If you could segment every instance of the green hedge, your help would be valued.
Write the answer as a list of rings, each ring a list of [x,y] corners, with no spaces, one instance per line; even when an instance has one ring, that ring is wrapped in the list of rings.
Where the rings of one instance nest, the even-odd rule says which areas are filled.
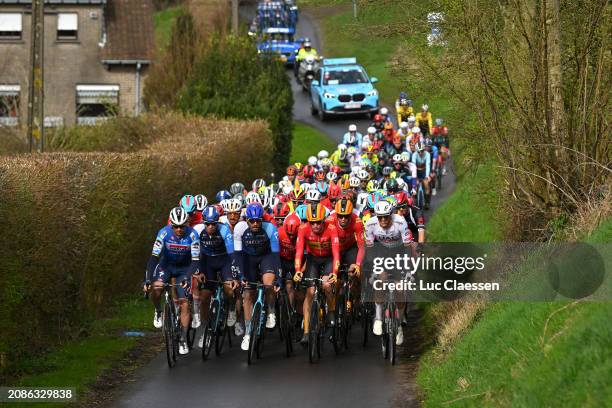
[[[274,143],[273,161],[276,174],[283,174],[289,160],[292,142],[292,119],[293,99],[288,77],[285,68],[281,63],[260,57],[257,53],[256,48],[250,39],[241,37],[226,37],[222,39],[214,39],[198,62],[191,80],[187,84],[179,100],[179,108],[186,112],[202,115],[213,115],[225,118],[229,117],[242,119],[259,118],[268,121],[273,137]]]
[[[265,123],[214,121],[172,115],[168,117],[149,118],[150,129],[156,136],[153,141],[135,153],[55,153],[0,158],[0,214],[7,232],[0,237],[0,244],[4,249],[0,262],[0,328],[1,379],[6,379],[18,374],[19,362],[31,355],[86,332],[87,324],[104,313],[106,306],[123,293],[137,293],[154,235],[167,219],[167,213],[184,193],[202,193],[210,195],[237,180],[247,181],[259,174],[263,175],[270,171],[272,145]]]

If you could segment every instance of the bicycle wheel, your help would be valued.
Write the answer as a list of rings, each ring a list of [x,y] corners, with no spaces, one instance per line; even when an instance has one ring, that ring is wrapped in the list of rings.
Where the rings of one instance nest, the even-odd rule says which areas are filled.
[[[344,327],[343,329],[345,314],[344,312],[345,308],[345,302],[344,295],[340,295],[340,299],[336,303],[336,312],[332,312],[334,315],[335,324],[332,327],[332,333],[334,352],[338,355],[341,351],[343,346],[343,337]]]
[[[173,343],[174,341],[174,331],[172,322],[173,318],[171,312],[170,305],[166,304],[164,308],[163,315],[163,332],[165,344],[168,366],[171,368],[175,366],[176,360],[174,353],[175,348]]]
[[[381,339],[381,349],[384,360],[389,358],[389,315],[390,311],[388,306],[386,306],[384,312],[384,316],[382,332]]]
[[[395,365],[396,359],[396,338],[398,330],[398,315],[397,317],[398,311],[395,305],[392,310],[393,312],[390,317],[389,330],[389,357],[391,365]]]
[[[362,317],[363,321],[363,347],[366,347],[368,342],[369,333],[371,329],[372,321],[372,317],[370,311],[370,307],[368,304],[364,304],[362,309],[363,309]]]
[[[215,332],[215,352],[216,356],[220,355],[223,349],[226,336],[228,331],[227,324],[227,313],[222,307],[219,323],[216,331]]]
[[[424,190],[422,184],[420,184],[418,188],[417,197],[417,207],[421,209],[424,209],[425,205],[425,195]]]
[[[314,363],[318,360],[320,356],[319,339],[319,318],[320,308],[318,300],[315,296],[312,303],[310,313],[309,341],[308,345],[309,357],[310,363]]]
[[[258,331],[258,326],[260,318],[261,310],[261,304],[257,303],[254,306],[253,311],[251,317],[250,325],[248,333],[250,336],[249,345],[249,349],[247,355],[247,361],[249,365],[255,360],[256,352],[257,335]]]
[[[286,357],[290,356],[292,352],[292,341],[293,335],[291,331],[290,311],[290,307],[286,293],[282,293],[279,299],[279,309],[280,325],[281,339],[285,342],[285,347]]]
[[[442,189],[442,177],[443,179],[442,172],[442,168],[439,168],[436,174],[437,182],[436,181],[437,189],[440,190]]]
[[[265,322],[267,317],[267,313],[263,312],[261,313],[260,314],[260,321],[258,327],[258,336],[256,348],[257,354],[257,359],[261,359],[262,356],[266,333],[267,330],[265,326]]]
[[[212,344],[215,338],[216,326],[217,315],[219,307],[219,302],[215,299],[213,299],[210,306],[207,318],[204,325],[204,335],[202,351],[202,359],[205,360],[209,357],[212,348]]]

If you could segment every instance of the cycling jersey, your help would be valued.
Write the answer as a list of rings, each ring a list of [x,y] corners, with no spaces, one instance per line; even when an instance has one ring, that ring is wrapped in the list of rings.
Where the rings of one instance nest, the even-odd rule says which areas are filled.
[[[331,154],[330,159],[334,165],[337,165],[343,168],[347,167],[349,165],[348,158],[348,153],[347,156],[344,160],[340,159],[340,152],[341,151],[337,150]]]
[[[190,227],[186,228],[183,237],[180,238],[175,235],[171,226],[164,226],[158,233],[154,243],[152,253],[147,266],[145,280],[149,282],[158,266],[162,269],[176,267],[180,268],[189,267],[189,273],[193,273],[197,269],[200,257],[200,242],[196,231]]]
[[[401,216],[393,213],[390,227],[386,229],[382,229],[378,220],[378,217],[374,216],[368,220],[365,226],[366,236],[366,244],[369,246],[373,246],[375,242],[378,242],[385,247],[393,248],[413,242],[413,238],[405,219]]]
[[[280,248],[280,255],[281,259],[288,260],[294,260],[296,251],[296,243],[297,239],[296,237],[292,240],[287,233],[283,225],[278,229],[278,233]]]
[[[313,233],[309,222],[301,225],[298,231],[298,236],[296,246],[295,269],[301,270],[305,250],[314,257],[332,257],[332,273],[337,274],[340,263],[340,246],[337,228],[333,225],[328,224],[324,224],[324,231],[320,234]]]
[[[333,206],[329,198],[327,196],[320,201],[320,204],[324,206],[327,209],[331,211],[333,207]]]
[[[417,178],[425,178],[429,177],[430,172],[431,168],[431,158],[429,152],[425,151],[422,156],[418,153],[412,154],[412,163],[416,166],[417,172]]]
[[[224,223],[219,222],[217,225],[217,230],[211,235],[207,233],[204,224],[200,224],[193,229],[199,234],[202,254],[208,256],[232,255],[234,251],[234,247],[233,234],[229,225]]]
[[[429,135],[430,133],[431,135],[433,125],[432,116],[430,112],[428,112],[424,114],[422,112],[418,112],[415,116],[416,122],[421,129],[422,131],[426,129]]]
[[[344,134],[343,138],[343,142],[347,147],[350,146],[360,147],[362,144],[363,139],[363,135],[359,132],[355,132],[355,143],[351,144],[348,141],[348,137],[349,139],[350,132],[348,132]]]
[[[271,223],[263,221],[261,229],[257,232],[255,232],[251,229],[246,221],[240,221],[236,226],[234,230],[234,251],[242,251],[248,255],[263,255],[271,252],[275,253],[279,253],[279,244],[277,228]]]
[[[355,247],[359,248],[355,262],[357,265],[361,266],[365,253],[365,239],[364,226],[360,218],[358,218],[355,214],[351,214],[351,219],[348,226],[344,228],[341,227],[338,221],[337,214],[333,213],[327,220],[327,223],[335,226],[337,231],[340,245],[340,250],[343,252]]]

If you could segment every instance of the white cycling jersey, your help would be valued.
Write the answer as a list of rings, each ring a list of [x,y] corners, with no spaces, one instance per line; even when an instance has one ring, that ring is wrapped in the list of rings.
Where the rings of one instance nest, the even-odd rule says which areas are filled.
[[[392,248],[413,242],[412,235],[404,218],[397,214],[393,214],[391,224],[389,228],[383,229],[380,225],[377,217],[375,216],[370,218],[365,224],[366,242],[368,246],[374,245],[374,242],[378,242],[382,245],[386,247]]]

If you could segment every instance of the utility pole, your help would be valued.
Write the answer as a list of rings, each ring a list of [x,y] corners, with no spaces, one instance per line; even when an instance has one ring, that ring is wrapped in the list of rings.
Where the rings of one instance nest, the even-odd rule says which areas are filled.
[[[44,148],[44,0],[32,0],[31,27],[31,58],[30,62],[31,66],[29,89],[28,114],[28,126],[29,148],[31,153],[34,149],[41,153]]]
[[[357,0],[353,0],[352,2],[353,6],[353,11],[354,19],[357,19]]]
[[[232,22],[232,32],[234,35],[238,35],[238,24],[239,4],[239,0],[230,0],[231,4]]]

